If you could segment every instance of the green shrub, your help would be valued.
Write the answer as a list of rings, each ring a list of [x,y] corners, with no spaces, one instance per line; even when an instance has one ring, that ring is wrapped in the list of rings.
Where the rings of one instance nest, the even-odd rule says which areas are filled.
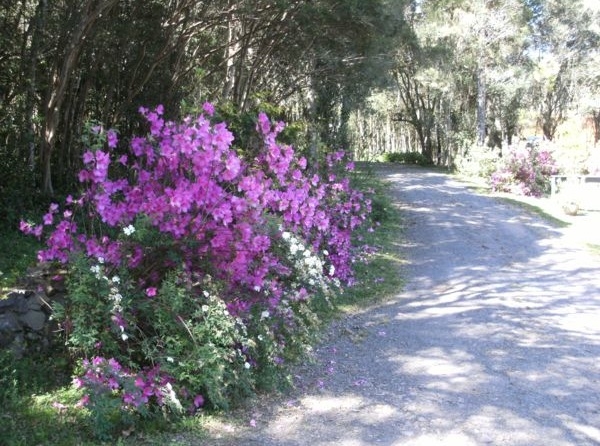
[[[394,152],[392,153],[386,153],[384,157],[385,161],[395,163],[407,164],[423,166],[427,166],[433,163],[425,157],[422,153],[418,152]]]

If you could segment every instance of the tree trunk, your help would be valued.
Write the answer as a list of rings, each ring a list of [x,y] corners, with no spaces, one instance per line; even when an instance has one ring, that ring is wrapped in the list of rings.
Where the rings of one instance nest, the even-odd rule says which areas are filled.
[[[236,84],[236,60],[240,51],[241,22],[236,12],[235,7],[232,5],[229,13],[227,27],[227,44],[225,50],[225,77],[222,95],[223,100],[226,101],[231,100]]]
[[[477,111],[476,115],[477,129],[477,145],[482,146],[484,145],[486,136],[486,117],[487,95],[487,86],[485,74],[485,69],[483,66],[479,66],[477,70]]]
[[[52,195],[54,191],[52,180],[52,154],[55,146],[60,114],[72,73],[76,67],[87,36],[91,33],[98,18],[116,4],[119,0],[102,0],[97,2],[93,0],[87,0],[82,8],[78,23],[70,38],[60,68],[56,65],[45,107],[43,137],[41,147],[42,175],[42,192]]]
[[[600,110],[595,110],[593,111],[592,112],[592,118],[594,134],[594,146],[598,145],[597,144],[600,140]]]
[[[36,8],[35,14],[31,21],[31,44],[28,55],[27,80],[28,84],[25,103],[25,127],[27,134],[26,138],[28,146],[29,169],[33,172],[35,169],[35,160],[36,156],[35,149],[35,141],[36,129],[33,117],[36,116],[38,109],[36,105],[37,75],[37,68],[41,39],[44,32],[46,16],[48,7],[47,0],[40,0]]]

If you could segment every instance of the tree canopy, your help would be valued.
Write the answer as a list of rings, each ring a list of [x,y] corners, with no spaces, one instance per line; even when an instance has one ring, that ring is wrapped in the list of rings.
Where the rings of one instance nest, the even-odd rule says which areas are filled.
[[[137,108],[164,104],[168,117],[176,117],[199,110],[203,101],[211,101],[231,116],[270,107],[288,120],[299,122],[304,134],[302,150],[316,157],[323,147],[344,147],[364,157],[365,148],[417,150],[433,162],[450,164],[455,153],[468,143],[495,146],[508,144],[528,126],[538,128],[548,141],[556,138],[558,128],[575,109],[587,118],[595,130],[595,143],[600,138],[599,9],[592,1],[526,0],[225,0],[204,1],[188,0],[0,0],[0,192],[25,191],[55,194],[73,187],[85,144],[82,140],[86,127],[96,122],[119,129],[124,137],[141,126]],[[2,207],[16,206],[3,197]]]

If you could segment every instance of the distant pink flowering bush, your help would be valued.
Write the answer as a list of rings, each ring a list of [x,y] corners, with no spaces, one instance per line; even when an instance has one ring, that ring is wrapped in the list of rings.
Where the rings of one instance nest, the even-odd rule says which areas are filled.
[[[64,311],[65,326],[72,346],[83,356],[112,356],[145,371],[155,366],[172,377],[168,384],[190,389],[182,396],[199,401],[199,395],[218,406],[226,397],[214,388],[227,379],[236,380],[250,368],[260,368],[260,361],[278,363],[294,342],[295,332],[310,320],[304,307],[335,284],[352,282],[352,265],[361,251],[352,245],[354,231],[369,221],[370,203],[361,192],[353,190],[345,173],[354,167],[341,151],[327,157],[320,175],[308,169],[306,159],[297,157],[292,147],[276,141],[285,124],[271,122],[265,114],[259,114],[256,129],[264,143],[262,151],[252,160],[246,160],[231,147],[234,137],[225,124],[210,122],[215,109],[208,103],[203,106],[204,114],[178,123],[165,121],[161,105],[154,110],[139,109],[148,124],[149,135],[131,138],[128,153],[119,152],[117,132],[94,130],[107,144],[96,145],[83,154],[84,169],[78,175],[84,191],[79,197],[68,196],[62,212],[57,204],[51,205],[40,226],[22,221],[22,231],[41,237],[46,227],[47,248],[39,252],[39,261],[57,261],[79,266],[69,281],[74,301]],[[189,378],[195,371],[202,375],[204,366],[192,355],[219,356],[228,367],[240,367],[240,372],[224,373],[218,380]],[[114,370],[103,376],[90,374],[91,365],[82,379],[85,386],[115,387],[128,373]],[[136,406],[150,401],[141,394],[123,391],[123,404]],[[199,338],[210,344],[215,331],[226,334],[213,343],[215,351],[202,351]],[[160,402],[163,384],[161,380],[155,387],[147,387],[155,401]],[[207,330],[216,314],[223,318],[214,329]],[[260,336],[271,341],[269,349],[253,337]],[[81,255],[86,262],[73,263]],[[112,365],[98,360],[105,369]]]
[[[546,150],[535,147],[516,147],[510,149],[503,159],[500,166],[491,176],[490,181],[494,191],[509,192],[521,195],[534,196],[540,196],[549,190],[549,180],[550,176],[558,173],[558,167],[550,152]]]

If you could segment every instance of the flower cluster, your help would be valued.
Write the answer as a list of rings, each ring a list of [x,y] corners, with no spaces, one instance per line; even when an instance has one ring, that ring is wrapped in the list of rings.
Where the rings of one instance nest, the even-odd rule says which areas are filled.
[[[73,382],[76,388],[83,389],[85,393],[78,405],[83,406],[93,405],[101,397],[116,398],[120,399],[123,410],[137,411],[143,409],[152,399],[159,406],[166,406],[179,411],[183,410],[179,397],[175,392],[172,385],[173,378],[161,371],[159,365],[135,373],[122,366],[118,361],[113,358],[107,359],[103,357],[97,356],[89,360],[85,359],[82,363],[83,371],[81,376],[74,378]],[[193,406],[191,410],[197,409],[203,405],[204,399],[202,395],[196,395],[193,399]]]
[[[546,150],[535,147],[515,147],[510,149],[504,158],[502,163],[496,171],[492,173],[490,180],[493,191],[509,192],[521,195],[534,196],[540,196],[548,190],[549,186],[549,177],[558,173],[558,167],[550,152]]]
[[[219,296],[232,318],[245,324],[252,319],[251,314],[289,315],[289,301],[305,301],[331,284],[352,282],[352,264],[360,253],[353,245],[353,232],[368,221],[371,202],[351,187],[346,173],[354,167],[341,151],[331,154],[318,175],[318,168],[309,171],[306,159],[297,156],[291,146],[278,144],[277,137],[284,127],[283,123],[272,123],[265,114],[259,114],[256,128],[265,145],[254,159],[246,160],[231,147],[234,137],[224,123],[212,123],[213,106],[206,103],[203,115],[178,123],[165,121],[161,105],[154,110],[139,109],[148,124],[149,135],[131,138],[127,154],[120,152],[117,132],[110,130],[105,133],[105,145],[97,144],[83,154],[84,169],[78,174],[85,191],[78,198],[68,197],[62,214],[57,204],[52,204],[41,225],[21,222],[21,230],[41,238],[45,227],[48,232],[47,248],[39,252],[39,261],[70,262],[77,253],[87,256],[94,276],[107,289],[108,315],[119,336],[135,350],[134,330],[139,338],[137,347],[143,350],[143,339],[151,339],[157,332],[155,321],[141,319],[169,312],[172,322],[162,319],[164,326],[197,337],[194,328],[207,321],[201,312],[191,311],[206,300],[198,283],[216,282]],[[125,403],[134,405],[147,402],[146,397],[164,398],[165,383],[158,373],[148,373],[146,382],[152,382],[154,386],[137,387],[141,393],[123,392]],[[126,373],[101,359],[91,362],[86,372],[88,387],[96,382],[91,378],[117,380],[102,382],[109,389]],[[164,303],[165,293],[178,293],[180,287],[199,304],[167,307]],[[153,356],[136,360],[140,371],[171,355],[153,351]],[[176,271],[177,289],[164,290],[164,279]],[[275,332],[282,322],[271,316],[271,332]],[[241,348],[232,342],[221,346],[234,350]],[[127,287],[120,279],[127,275]],[[253,357],[243,363],[252,364]]]
[[[88,217],[95,217],[108,227],[120,228],[126,239],[90,234],[78,229],[72,209],[67,209],[57,224],[58,204],[52,204],[42,223],[53,228],[45,249],[38,254],[41,261],[57,260],[67,262],[72,251],[84,251],[89,257],[102,258],[112,265],[126,264],[133,269],[155,254],[129,240],[141,216],[162,233],[168,235],[189,271],[196,271],[212,264],[212,270],[235,285],[264,288],[281,273],[279,262],[270,249],[274,238],[281,235],[266,232],[269,214],[280,217],[282,227],[302,237],[315,250],[329,250],[328,261],[338,278],[345,281],[352,276],[352,231],[367,219],[369,203],[360,192],[351,189],[348,179],[329,174],[326,180],[307,172],[305,158],[296,159],[292,147],[279,145],[275,139],[284,126],[281,122],[272,127],[265,113],[259,116],[257,128],[265,141],[265,150],[253,165],[245,163],[231,147],[233,136],[223,123],[212,125],[204,114],[194,120],[187,118],[182,125],[162,120],[162,106],[153,111],[141,109],[152,130],[150,136],[132,138],[130,155],[121,155],[100,149],[84,153],[85,168],[78,176],[88,190],[77,200],[67,197],[67,206],[87,209]],[[124,165],[129,173],[115,179],[108,178],[111,164]],[[22,222],[21,229],[40,237],[43,228]],[[332,166],[344,158],[339,151],[329,157],[328,164]],[[116,133],[112,132],[110,146],[115,146]],[[148,285],[154,285],[149,277]]]

